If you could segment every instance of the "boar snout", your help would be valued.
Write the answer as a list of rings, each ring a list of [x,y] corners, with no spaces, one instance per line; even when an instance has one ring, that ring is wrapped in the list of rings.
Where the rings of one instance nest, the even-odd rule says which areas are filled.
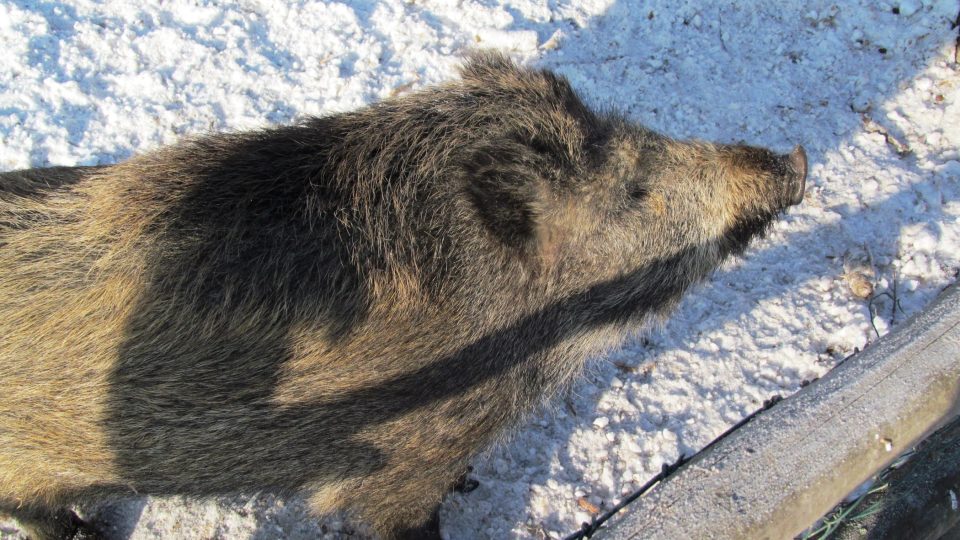
[[[787,157],[788,164],[791,170],[786,179],[786,206],[796,205],[802,202],[805,191],[805,183],[808,166],[806,153],[804,149],[801,145],[797,145]]]

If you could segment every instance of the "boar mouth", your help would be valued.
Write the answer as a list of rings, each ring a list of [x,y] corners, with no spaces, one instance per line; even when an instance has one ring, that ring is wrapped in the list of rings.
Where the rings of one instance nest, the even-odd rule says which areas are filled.
[[[785,207],[796,205],[803,201],[805,190],[805,182],[807,174],[808,165],[806,153],[804,149],[801,145],[797,145],[793,150],[786,158],[789,171],[785,183],[785,198],[784,196]]]

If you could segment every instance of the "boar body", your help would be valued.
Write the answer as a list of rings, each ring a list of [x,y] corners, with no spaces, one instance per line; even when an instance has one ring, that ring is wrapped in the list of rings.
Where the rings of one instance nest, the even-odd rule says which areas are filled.
[[[63,537],[88,527],[59,506],[96,497],[137,494],[206,496],[264,491],[304,494],[318,513],[341,508],[357,513],[384,538],[437,535],[435,509],[473,457],[574,381],[589,357],[618,343],[627,332],[668,311],[686,290],[766,227],[782,209],[801,200],[806,166],[802,148],[785,157],[757,148],[674,141],[611,114],[597,114],[585,107],[565,80],[548,72],[521,68],[497,54],[481,53],[467,61],[460,80],[350,112],[254,132],[204,136],[105,167],[40,169],[0,174],[0,508],[14,514],[39,537]]]

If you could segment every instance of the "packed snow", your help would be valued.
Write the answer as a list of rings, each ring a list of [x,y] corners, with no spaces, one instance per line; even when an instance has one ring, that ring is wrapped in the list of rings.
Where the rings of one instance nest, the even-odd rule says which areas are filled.
[[[731,2],[655,0],[643,3],[620,0],[353,0],[321,2],[120,0],[0,1],[0,169],[112,163],[191,134],[245,129],[354,108],[454,77],[465,49],[496,47],[524,62],[562,72],[593,106],[620,109],[634,120],[675,137],[751,143],[785,151],[802,142],[811,162],[806,199],[742,257],[729,263],[686,299],[668,323],[599,360],[568,397],[474,462],[478,490],[448,497],[440,513],[445,538],[559,538],[644,483],[666,463],[697,451],[775,394],[789,395],[924,306],[958,275],[960,258],[960,75],[956,55],[956,0]],[[302,500],[261,495],[207,501],[147,497],[88,511],[113,522],[116,538],[364,538],[364,527],[342,516],[309,517]],[[23,538],[13,522],[0,522],[0,539]]]

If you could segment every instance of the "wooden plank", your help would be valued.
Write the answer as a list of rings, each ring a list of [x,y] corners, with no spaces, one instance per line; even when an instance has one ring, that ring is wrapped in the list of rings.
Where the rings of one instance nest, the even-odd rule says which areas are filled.
[[[829,511],[835,504],[903,452],[960,413],[960,290],[955,283],[947,289],[926,309],[862,352],[846,360],[824,377],[766,411],[699,454],[593,537],[606,540],[661,538],[785,539],[794,537]]]

